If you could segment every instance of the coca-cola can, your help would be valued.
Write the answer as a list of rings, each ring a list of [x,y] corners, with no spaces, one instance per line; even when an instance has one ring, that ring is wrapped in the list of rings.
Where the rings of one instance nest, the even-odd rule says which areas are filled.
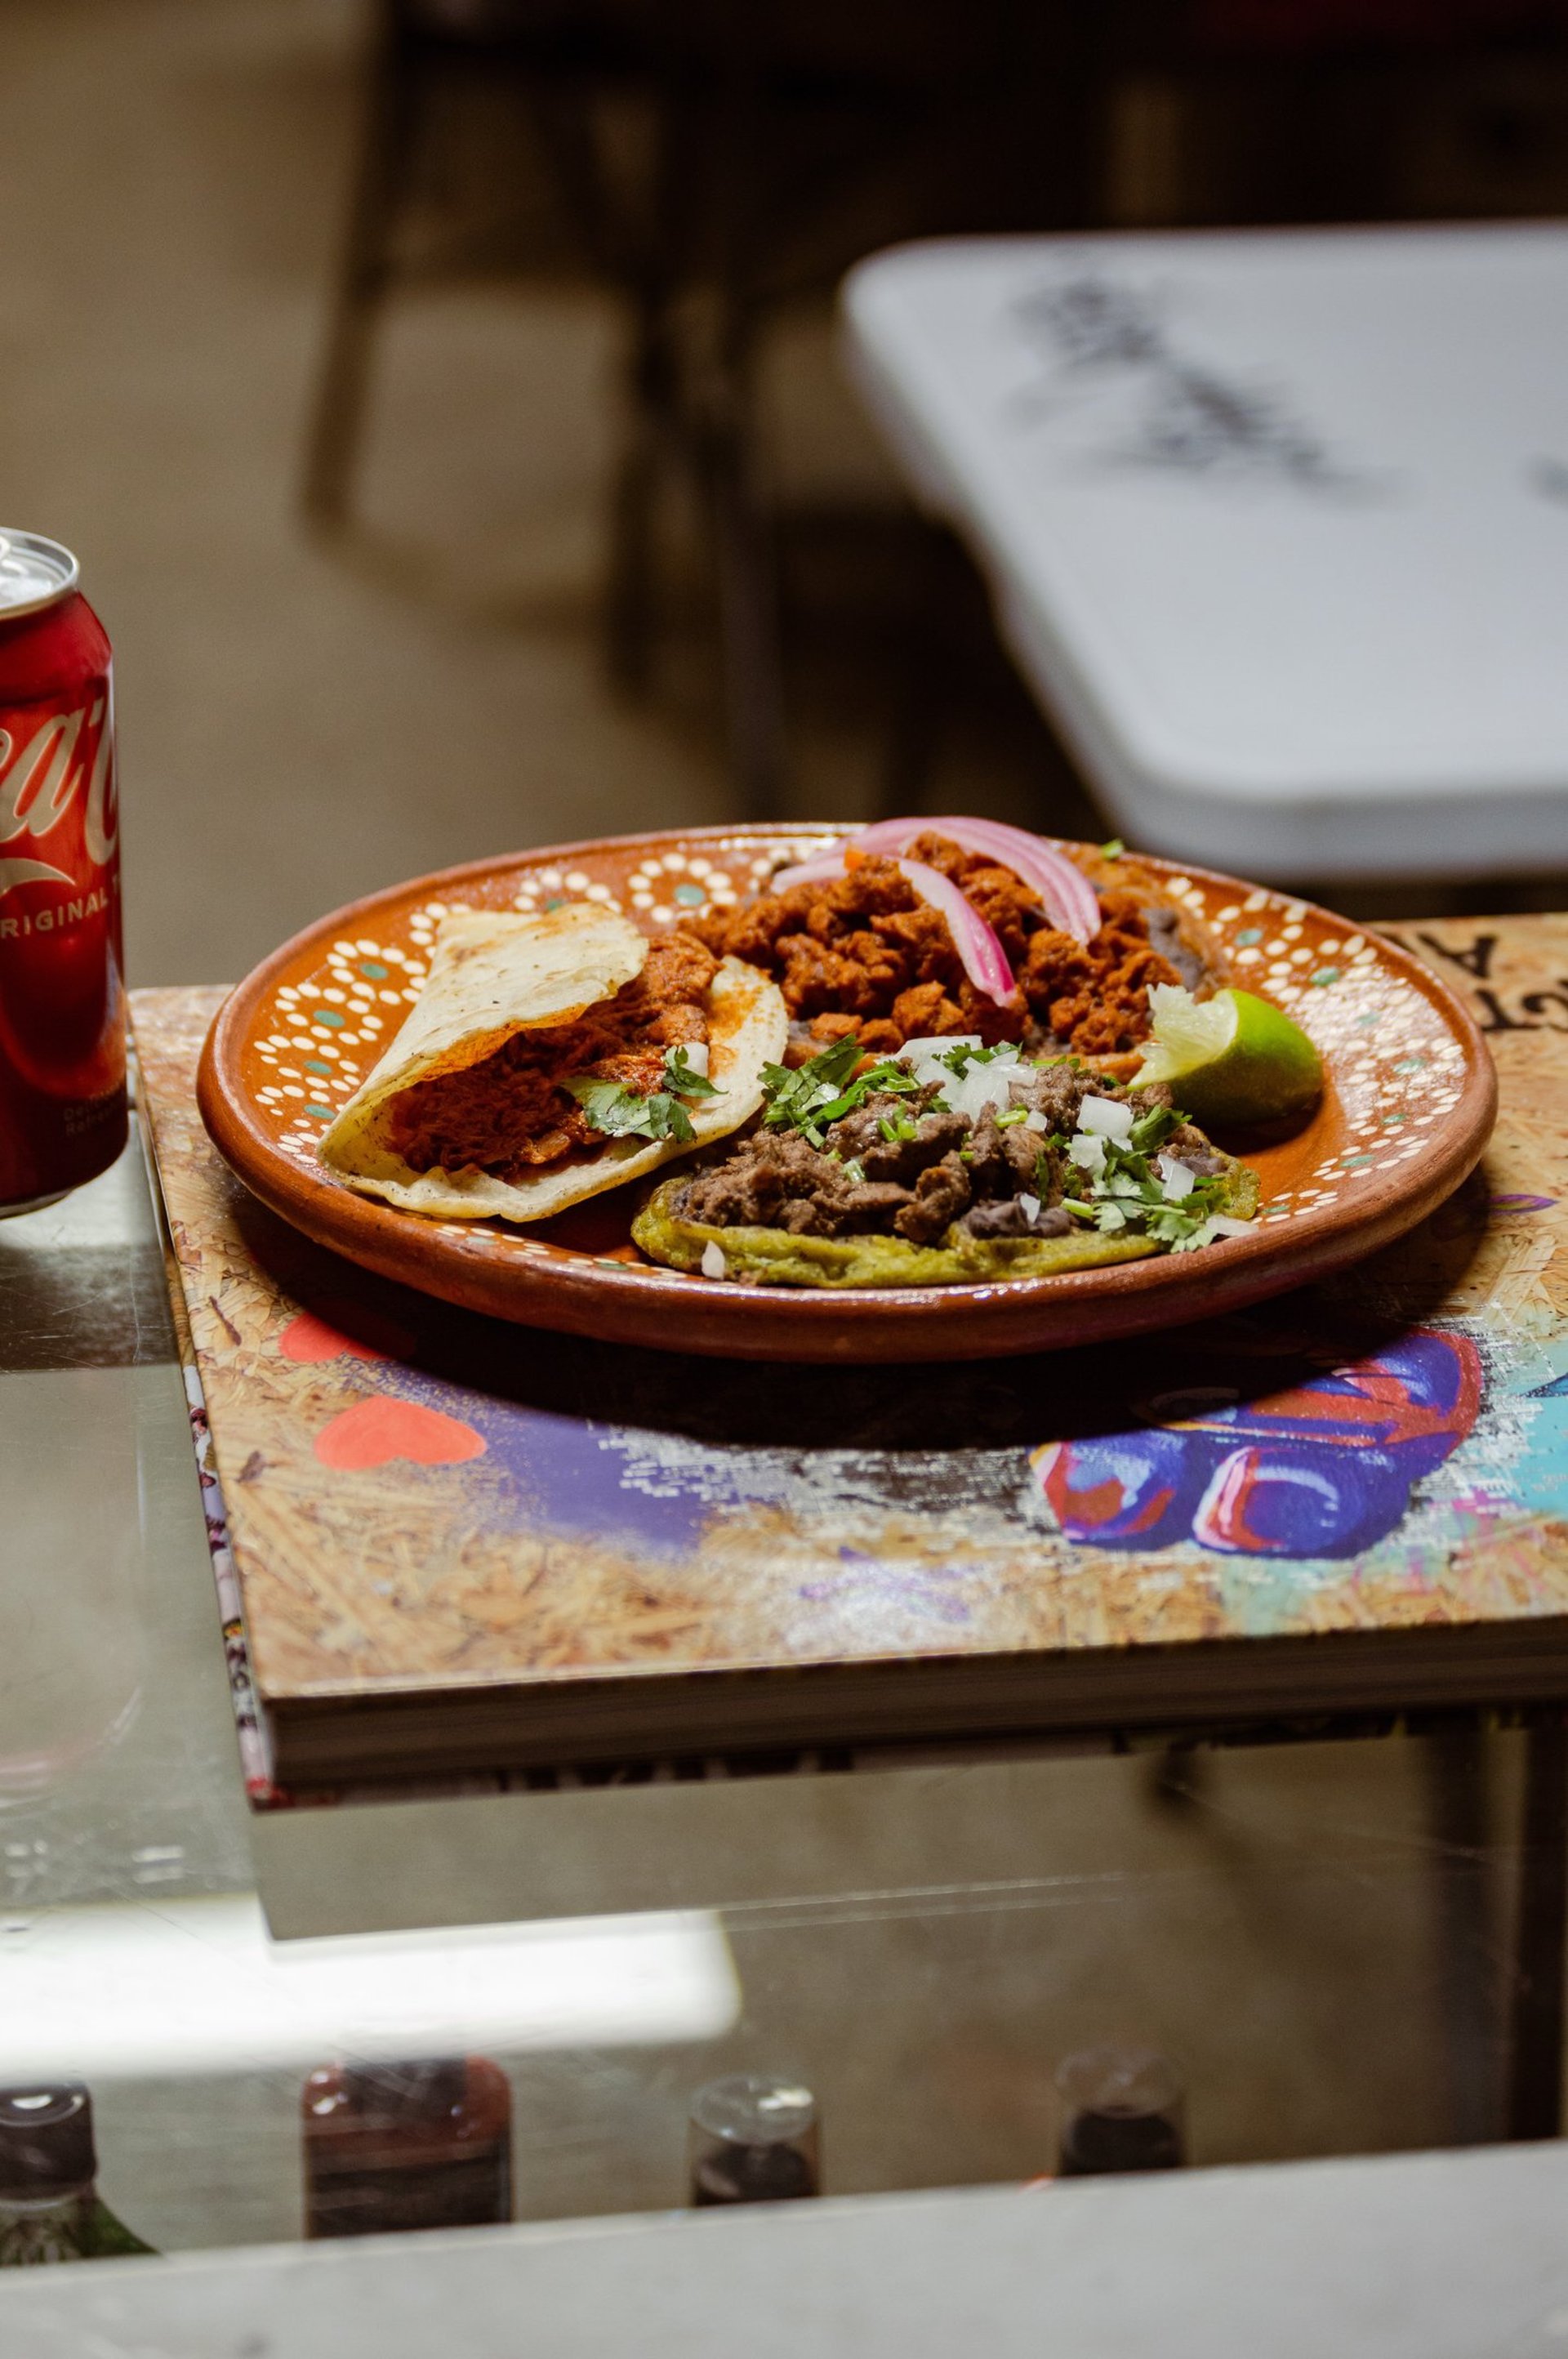
[[[110,641],[79,587],[78,560],[59,544],[30,533],[0,530],[0,1216],[32,1211],[105,1170],[123,1150],[127,1130],[118,813]]]

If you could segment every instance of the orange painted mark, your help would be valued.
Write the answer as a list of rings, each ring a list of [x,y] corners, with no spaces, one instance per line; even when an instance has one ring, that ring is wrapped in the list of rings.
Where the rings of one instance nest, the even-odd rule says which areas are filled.
[[[401,1458],[424,1465],[456,1464],[484,1454],[487,1442],[470,1425],[427,1407],[381,1396],[362,1400],[330,1419],[315,1439],[314,1452],[320,1463],[336,1471],[364,1471]]]

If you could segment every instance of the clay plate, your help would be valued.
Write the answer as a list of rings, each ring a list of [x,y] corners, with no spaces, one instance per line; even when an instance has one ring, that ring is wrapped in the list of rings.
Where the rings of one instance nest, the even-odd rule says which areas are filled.
[[[1496,1082],[1487,1048],[1467,1012],[1434,975],[1399,949],[1311,905],[1220,875],[1148,858],[1142,864],[1219,939],[1241,984],[1284,1006],[1320,1048],[1329,1082],[1313,1123],[1287,1143],[1249,1154],[1262,1178],[1263,1206],[1257,1233],[1193,1253],[1046,1278],[934,1289],[877,1288],[849,1294],[706,1280],[647,1264],[629,1240],[633,1190],[611,1192],[535,1228],[425,1221],[349,1191],[318,1165],[314,1149],[330,1117],[389,1045],[420,984],[436,924],[448,908],[538,908],[581,897],[622,908],[654,935],[683,916],[745,898],[774,866],[831,845],[839,829],[775,826],[647,834],[553,848],[451,869],[362,900],[309,928],[265,961],[224,1002],[201,1055],[198,1097],[210,1135],[244,1184],[297,1230],[367,1268],[468,1308],[524,1324],[633,1344],[749,1359],[811,1362],[944,1360],[1065,1347],[1227,1311],[1340,1267],[1403,1234],[1447,1197],[1476,1163],[1495,1120]]]

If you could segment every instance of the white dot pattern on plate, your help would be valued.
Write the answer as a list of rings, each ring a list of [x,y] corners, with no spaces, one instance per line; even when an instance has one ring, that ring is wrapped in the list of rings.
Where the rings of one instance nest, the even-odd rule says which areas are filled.
[[[829,849],[838,838],[827,830],[784,842],[743,831],[700,843],[613,847],[580,855],[580,864],[528,864],[377,917],[374,934],[332,940],[311,968],[277,987],[254,1020],[254,1056],[266,1078],[257,1085],[254,1106],[281,1152],[312,1166],[319,1137],[386,1049],[425,980],[439,922],[452,909],[470,907],[535,913],[577,898],[626,912],[654,934],[679,920],[731,907],[762,888],[773,873]],[[1309,1034],[1332,1071],[1346,1125],[1345,1142],[1261,1209],[1260,1223],[1274,1226],[1352,1199],[1371,1174],[1396,1172],[1429,1150],[1433,1132],[1460,1100],[1465,1054],[1425,995],[1383,962],[1377,948],[1359,934],[1345,935],[1302,903],[1256,887],[1240,897],[1179,875],[1165,888],[1219,939],[1242,981],[1284,1007]],[[568,1249],[487,1223],[440,1225],[470,1251],[561,1256]],[[681,1288],[691,1280],[617,1262],[620,1272]]]

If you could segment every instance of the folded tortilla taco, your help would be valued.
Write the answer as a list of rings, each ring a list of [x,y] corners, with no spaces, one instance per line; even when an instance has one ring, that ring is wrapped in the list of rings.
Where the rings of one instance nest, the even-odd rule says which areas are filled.
[[[319,1160],[352,1189],[429,1217],[537,1221],[650,1170],[688,1149],[727,1136],[762,1104],[763,1067],[783,1055],[789,1019],[776,984],[736,958],[718,959],[692,936],[676,931],[654,944],[617,911],[581,902],[537,917],[468,910],[449,916],[437,937],[427,982],[395,1039],[321,1140]]]

